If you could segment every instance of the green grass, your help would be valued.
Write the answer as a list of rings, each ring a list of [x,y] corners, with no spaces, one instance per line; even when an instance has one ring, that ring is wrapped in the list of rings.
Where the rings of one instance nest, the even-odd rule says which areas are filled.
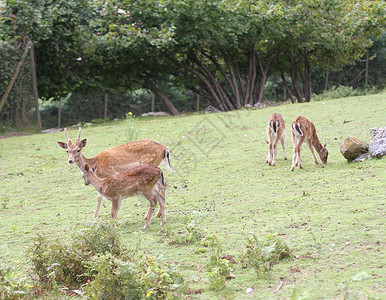
[[[386,93],[375,95],[314,102],[294,105],[290,104],[258,110],[249,110],[215,114],[140,119],[136,125],[139,131],[138,138],[152,139],[168,146],[171,151],[171,164],[177,173],[170,173],[162,166],[167,184],[167,223],[161,229],[158,218],[154,218],[147,231],[141,231],[144,224],[143,216],[149,204],[141,197],[124,199],[119,215],[122,240],[127,243],[139,242],[141,251],[177,268],[193,289],[203,289],[200,294],[186,295],[186,298],[213,299],[282,299],[359,298],[383,298],[386,292],[384,271],[386,172],[386,158],[368,160],[361,163],[348,163],[339,152],[340,143],[349,135],[366,141],[370,140],[369,128],[385,126],[386,108]],[[29,252],[33,236],[38,233],[67,240],[78,230],[90,225],[96,204],[96,191],[90,186],[85,186],[79,168],[67,163],[67,154],[55,142],[65,140],[63,132],[0,139],[0,265],[10,265],[26,273],[30,265]],[[230,265],[236,278],[229,280],[222,291],[211,291],[205,269],[212,253],[196,251],[198,246],[170,243],[167,233],[178,235],[184,231],[186,219],[198,221],[199,227],[204,233],[216,235],[221,244],[224,254],[233,255],[238,263]],[[276,264],[267,277],[258,277],[252,268],[243,269],[238,257],[244,253],[247,240],[251,233],[261,237],[276,233],[292,248],[294,257]],[[292,153],[290,123],[296,115],[304,115],[315,124],[319,138],[327,143],[329,158],[327,166],[315,165],[308,149],[304,145],[302,153],[303,168],[290,172]],[[127,142],[122,123],[118,121],[82,129],[82,138],[89,138],[84,153],[89,158],[100,151]],[[276,167],[270,167],[265,162],[267,151],[265,128],[268,117],[273,112],[281,113],[287,125],[287,154],[290,160],[284,161],[280,147]],[[102,219],[110,216],[111,203],[104,200],[100,213]],[[354,280],[356,275],[362,271],[371,276],[365,280]],[[70,137],[75,138],[77,131],[69,130]],[[282,280],[284,284],[279,291],[275,292]],[[247,288],[254,288],[251,294],[246,293]]]

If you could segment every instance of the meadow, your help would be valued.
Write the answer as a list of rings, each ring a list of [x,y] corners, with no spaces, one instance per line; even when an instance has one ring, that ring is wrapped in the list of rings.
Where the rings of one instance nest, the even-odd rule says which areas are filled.
[[[339,146],[347,136],[354,136],[365,141],[370,142],[369,128],[386,126],[386,93],[373,95],[277,106],[257,110],[253,109],[223,113],[185,115],[174,117],[145,117],[135,123],[139,139],[150,139],[166,145],[171,152],[170,161],[175,173],[170,172],[161,164],[167,184],[166,200],[167,222],[162,228],[155,217],[146,231],[142,230],[144,223],[143,216],[149,207],[146,198],[138,197],[124,199],[116,226],[124,244],[135,244],[136,251],[152,257],[180,273],[190,288],[190,292],[179,294],[177,298],[200,299],[380,299],[385,297],[385,229],[386,159],[372,159],[356,163],[348,163],[340,153]],[[56,142],[65,140],[63,132],[58,132],[0,139],[0,266],[11,266],[20,277],[31,272],[31,250],[34,235],[40,234],[51,239],[70,240],[80,230],[94,223],[93,214],[96,204],[96,192],[91,185],[86,187],[78,166],[67,163],[67,154]],[[290,124],[296,115],[303,115],[314,123],[321,142],[326,141],[329,154],[328,165],[315,165],[306,144],[302,149],[303,168],[290,171],[292,154]],[[263,239],[271,234],[286,242],[292,252],[291,256],[272,265],[266,274],[258,275],[254,269],[242,263],[241,257],[251,236]],[[104,124],[82,127],[82,137],[89,140],[82,153],[89,158],[100,151],[128,142],[123,121],[116,121]],[[266,134],[266,122],[272,112],[281,113],[286,123],[286,151],[289,159],[285,161],[279,144],[277,162],[275,168],[264,163],[267,155]],[[232,276],[224,282],[225,287],[213,285],[207,268],[214,250],[199,239],[204,236],[213,238],[224,256],[233,258],[233,263],[226,264]],[[111,203],[103,199],[99,222],[109,222]],[[200,242],[194,243],[179,243],[179,237],[187,242],[196,231]],[[77,126],[68,132],[71,139],[75,139],[77,131]]]

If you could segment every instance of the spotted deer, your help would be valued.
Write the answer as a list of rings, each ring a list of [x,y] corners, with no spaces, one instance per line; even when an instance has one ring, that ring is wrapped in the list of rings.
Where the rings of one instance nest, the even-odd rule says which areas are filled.
[[[161,218],[161,225],[164,225],[166,221],[165,204],[165,194],[166,186],[164,180],[163,174],[161,169],[153,165],[140,165],[122,173],[112,175],[106,178],[100,178],[96,175],[96,171],[98,168],[98,161],[91,170],[87,163],[85,163],[83,177],[86,185],[92,184],[99,194],[103,196],[112,202],[111,217],[117,220],[121,204],[123,199],[134,196],[141,193],[149,202],[150,206],[145,217],[146,222],[143,229],[146,229],[150,224],[157,202],[158,202],[160,206],[158,214]]]
[[[311,152],[315,163],[318,164],[318,161],[313,150],[314,147],[318,154],[323,164],[327,164],[328,152],[326,148],[326,142],[323,146],[319,141],[314,124],[304,117],[302,116],[297,116],[292,123],[292,139],[294,147],[293,150],[293,158],[292,162],[291,171],[293,171],[295,167],[299,165],[300,168],[302,168],[301,155],[301,146],[305,140]]]
[[[158,167],[162,161],[165,161],[167,169],[174,172],[170,165],[169,156],[169,151],[165,146],[150,140],[143,140],[131,142],[109,149],[101,151],[93,157],[87,159],[82,152],[87,143],[87,139],[80,140],[81,128],[79,128],[78,135],[74,143],[68,137],[67,129],[65,128],[64,130],[66,142],[57,142],[59,146],[67,150],[68,158],[68,162],[71,164],[76,163],[83,173],[85,170],[85,165],[88,164],[91,168],[98,162],[98,168],[96,171],[96,175],[101,178],[106,178],[112,175],[121,173],[142,164],[150,164]],[[94,214],[94,218],[98,217],[101,202],[103,198],[101,194],[98,194],[97,201],[97,205]]]
[[[270,117],[267,124],[267,131],[268,141],[266,140],[268,147],[268,153],[266,161],[269,165],[275,166],[276,163],[277,149],[278,142],[280,141],[282,146],[284,155],[284,159],[287,160],[287,156],[285,150],[285,123],[283,119],[281,114],[277,113],[273,113]]]

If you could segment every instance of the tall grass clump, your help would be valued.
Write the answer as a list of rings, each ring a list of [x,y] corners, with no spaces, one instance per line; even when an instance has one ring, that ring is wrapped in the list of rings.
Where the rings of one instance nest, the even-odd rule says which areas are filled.
[[[244,254],[242,254],[240,258],[242,263],[245,267],[252,267],[256,271],[257,277],[268,275],[273,266],[283,259],[292,257],[292,251],[284,240],[280,238],[275,234],[270,234],[260,240],[254,233],[248,239],[245,248],[246,248]]]

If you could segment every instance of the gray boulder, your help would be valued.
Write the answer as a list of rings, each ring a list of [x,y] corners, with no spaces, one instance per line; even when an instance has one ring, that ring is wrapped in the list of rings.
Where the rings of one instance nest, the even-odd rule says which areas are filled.
[[[369,152],[372,158],[373,157],[377,157],[379,158],[386,155],[386,127],[381,127],[377,128],[372,128],[370,129],[371,137],[369,148]]]
[[[369,145],[355,137],[347,137],[343,142],[340,147],[340,150],[342,154],[348,161],[352,161],[362,154],[368,152],[368,149]]]

